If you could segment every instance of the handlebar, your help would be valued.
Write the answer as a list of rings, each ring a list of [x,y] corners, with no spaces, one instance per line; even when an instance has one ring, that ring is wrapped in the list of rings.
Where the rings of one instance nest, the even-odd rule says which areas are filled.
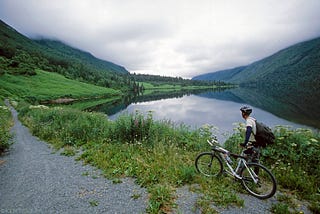
[[[207,140],[208,144],[212,146],[212,149],[218,152],[232,156],[236,158],[238,158],[238,157],[246,159],[246,157],[245,156],[233,153],[232,153],[226,149],[222,147],[218,144],[218,140],[215,138],[214,138],[210,140]]]
[[[212,140],[207,140],[208,144],[212,146],[216,146],[214,145],[218,144],[218,140],[215,138],[210,139]]]
[[[218,140],[215,138],[214,138],[210,140],[207,140],[208,144],[212,146],[214,150],[216,150],[223,153],[230,153],[229,151],[218,145],[216,144],[218,144]]]

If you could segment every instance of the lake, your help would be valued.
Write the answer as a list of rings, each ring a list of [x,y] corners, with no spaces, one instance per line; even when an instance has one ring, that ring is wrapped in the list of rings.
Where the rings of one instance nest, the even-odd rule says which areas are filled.
[[[124,113],[134,113],[138,111],[147,115],[151,111],[155,120],[169,120],[177,124],[183,123],[193,128],[198,128],[205,124],[209,124],[218,128],[218,136],[219,140],[224,140],[224,134],[233,132],[236,123],[243,122],[239,108],[244,105],[250,105],[253,109],[252,116],[271,127],[278,125],[290,126],[294,128],[310,128],[316,130],[318,129],[309,125],[310,118],[305,118],[306,123],[300,123],[304,117],[295,113],[296,109],[283,105],[280,108],[279,101],[270,99],[263,96],[257,96],[253,100],[251,91],[248,96],[241,96],[247,93],[245,90],[237,88],[238,89],[232,89],[220,91],[206,91],[184,92],[179,92],[172,94],[153,96],[142,96],[110,105],[111,104],[99,105],[90,110],[106,112],[111,120],[115,120],[118,116]],[[317,120],[310,124],[318,124]],[[296,114],[296,118],[292,117]]]

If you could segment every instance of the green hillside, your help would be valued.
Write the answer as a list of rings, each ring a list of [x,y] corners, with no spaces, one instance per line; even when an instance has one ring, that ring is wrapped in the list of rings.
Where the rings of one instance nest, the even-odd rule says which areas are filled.
[[[17,31],[0,20],[0,75],[6,72],[17,75],[35,75],[34,69],[39,69],[47,71],[59,73],[69,78],[101,86],[124,90],[130,90],[130,86],[128,84],[129,72],[123,67],[110,62],[104,61],[96,58],[90,54],[85,52],[68,46],[60,42],[47,40],[32,40],[19,33]]]
[[[181,77],[166,77],[151,75],[132,75],[123,67],[110,62],[98,59],[89,53],[69,46],[59,41],[55,41],[46,39],[32,40],[24,36],[0,20],[0,77],[4,74],[25,75],[29,76],[36,75],[35,69],[58,73],[70,79],[71,79],[113,89],[120,90],[125,93],[137,93],[144,89],[138,82],[146,82],[151,83],[157,87],[168,84],[184,86],[200,86],[211,87],[213,83],[207,83],[182,79]],[[219,82],[215,85],[224,86],[224,83]]]
[[[0,99],[3,99],[5,97],[12,97],[18,99],[23,99],[32,102],[38,101],[41,102],[58,99],[59,98],[67,98],[78,99],[104,97],[111,97],[120,96],[121,92],[113,89],[101,87],[68,79],[63,76],[59,74],[37,70],[35,75],[31,76],[27,76],[6,74],[2,75],[0,79]]]
[[[292,106],[296,106],[294,112],[307,116],[316,120],[320,121],[320,42],[320,38],[300,43],[287,48],[259,61],[246,66],[220,71],[199,76],[192,78],[198,80],[222,80],[238,84],[242,87],[250,89],[245,96],[249,97],[255,94],[255,96],[272,97],[273,102],[288,104]],[[268,107],[268,103],[261,104],[255,103],[253,98],[252,103],[258,106]],[[319,123],[311,125],[316,127],[320,127]],[[267,109],[272,112],[273,110]]]
[[[192,78],[194,80],[199,80],[218,81],[229,81],[230,83],[230,79],[242,71],[247,67],[245,66],[240,66],[242,67],[237,67],[235,68],[218,71],[213,73],[209,73],[200,75],[197,76]]]
[[[230,81],[240,83],[260,82],[266,84],[271,84],[275,85],[280,84],[293,84],[295,85],[303,83],[306,85],[319,83],[320,77],[320,38],[316,39],[294,45],[260,61],[254,63],[248,66],[240,73],[232,77]]]
[[[320,75],[320,38],[315,39],[297,44],[282,50],[268,57],[249,65],[221,71],[214,72],[197,76],[192,79],[197,80],[221,80],[244,85],[276,85],[274,86],[283,85],[302,85],[305,87],[319,87]]]
[[[60,57],[65,59],[68,61],[72,61],[80,63],[81,62],[88,65],[89,66],[96,70],[100,70],[104,72],[116,72],[122,74],[128,74],[128,71],[122,66],[117,65],[111,62],[105,61],[106,60],[101,60],[95,57],[91,54],[87,52],[74,48],[71,47],[59,41],[45,39],[41,39],[39,40],[34,40],[34,41],[42,46],[46,51],[48,55],[53,54]]]

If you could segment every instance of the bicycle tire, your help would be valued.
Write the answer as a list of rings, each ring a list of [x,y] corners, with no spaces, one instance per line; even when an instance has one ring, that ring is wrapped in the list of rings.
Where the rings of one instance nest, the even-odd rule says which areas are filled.
[[[219,175],[222,174],[223,170],[223,166],[222,162],[219,157],[215,154],[211,152],[203,152],[196,157],[195,162],[195,166],[198,172],[208,177],[214,177]]]
[[[271,197],[275,194],[277,187],[276,179],[275,178],[273,174],[264,166],[260,164],[256,163],[247,163],[248,168],[244,167],[243,168],[240,174],[242,178],[242,184],[244,187],[249,193],[257,198],[262,199],[266,199]],[[249,172],[249,170],[251,170],[258,174],[258,184],[254,183],[253,179]]]

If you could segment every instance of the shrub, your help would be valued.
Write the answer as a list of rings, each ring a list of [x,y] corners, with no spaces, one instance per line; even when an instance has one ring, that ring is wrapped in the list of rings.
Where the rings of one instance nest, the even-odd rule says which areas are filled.
[[[112,130],[112,135],[113,139],[116,139],[121,142],[136,143],[136,142],[145,143],[152,143],[152,139],[150,139],[150,131],[151,127],[153,124],[152,114],[150,113],[145,117],[137,111],[136,112],[135,114],[129,114],[131,115],[126,114],[121,116],[116,120]]]
[[[112,129],[110,138],[115,142],[144,144],[142,145],[153,147],[155,143],[160,142],[170,145],[175,145],[185,149],[190,150],[199,149],[208,137],[205,133],[204,129],[196,130],[192,130],[187,126],[183,124],[176,125],[170,121],[167,120],[157,121],[154,120],[151,111],[145,116],[137,111],[133,114],[125,114],[120,116],[112,125]]]
[[[319,177],[320,173],[320,164],[319,166],[320,158],[320,134],[309,129],[293,129],[289,127],[281,126],[277,126],[273,131],[276,137],[276,143],[268,146],[262,150],[261,162],[269,168],[270,168],[275,175],[278,183],[282,186],[298,193],[300,197],[317,202],[320,188],[320,181]],[[238,126],[233,136],[230,137],[226,142],[226,147],[234,152],[240,152],[239,143],[243,141],[244,132],[242,127]],[[317,207],[316,205],[312,207]]]
[[[104,114],[84,112],[65,108],[46,108],[42,106],[35,108],[21,108],[19,115],[23,117],[23,121],[28,125],[34,134],[60,147],[70,148],[65,153],[73,156],[73,147],[82,146],[83,152],[80,158],[89,163],[101,169],[107,177],[115,177],[128,176],[135,177],[140,185],[148,188],[151,198],[148,210],[149,213],[167,212],[173,204],[172,193],[173,189],[185,184],[198,183],[204,196],[197,203],[210,211],[210,203],[223,204],[231,203],[241,206],[242,202],[234,193],[235,185],[228,181],[203,178],[196,175],[194,167],[194,159],[199,152],[209,150],[206,140],[211,136],[211,127],[202,127],[196,130],[191,130],[188,126],[174,124],[170,121],[154,121],[151,114],[144,116],[138,112],[121,116],[115,121],[109,121]],[[319,160],[320,154],[319,143],[320,139],[319,134],[305,129],[293,130],[287,127],[278,126],[274,131],[276,136],[276,143],[263,149],[261,160],[264,165],[271,169],[280,185],[300,194],[304,198],[309,199],[315,212],[319,212]],[[234,133],[225,143],[225,147],[234,152],[239,153],[241,148],[237,145],[243,141],[244,132],[243,127],[238,125],[235,129]],[[278,212],[286,211],[286,206],[280,205],[273,208]]]
[[[0,154],[7,150],[10,146],[12,143],[12,135],[10,132],[10,128],[12,125],[11,113],[10,112],[8,108],[4,106],[0,106],[0,146]]]
[[[36,108],[34,106],[31,108],[22,110],[21,113],[23,117],[23,121],[28,124],[31,130],[35,135],[40,137],[50,142],[55,142],[57,146],[61,147],[65,145],[74,145],[79,146],[93,140],[100,141],[107,140],[109,131],[108,121],[105,115],[96,113],[82,112],[72,109],[55,107],[53,108],[48,108],[44,106]]]

